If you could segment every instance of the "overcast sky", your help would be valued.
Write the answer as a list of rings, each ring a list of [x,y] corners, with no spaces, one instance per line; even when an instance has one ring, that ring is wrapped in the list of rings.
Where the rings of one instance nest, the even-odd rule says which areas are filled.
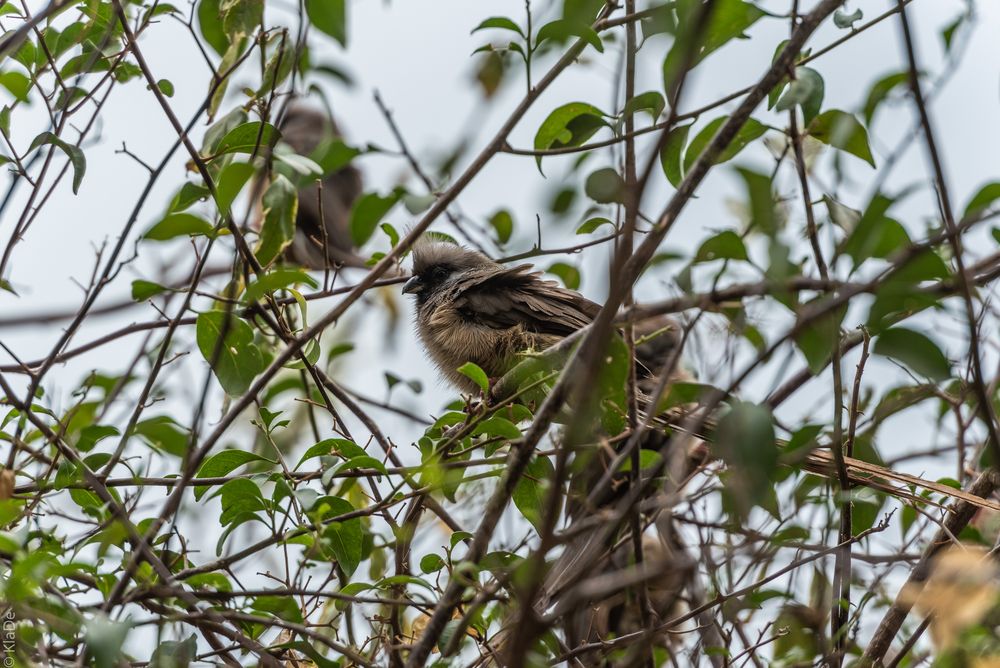
[[[315,58],[349,70],[358,83],[352,90],[319,78],[351,142],[395,148],[395,143],[373,101],[373,91],[380,91],[413,150],[429,164],[456,144],[465,129],[472,128],[471,155],[490,137],[523,93],[523,80],[513,76],[492,104],[485,105],[472,80],[474,65],[469,53],[497,34],[469,31],[488,15],[508,15],[523,21],[523,2],[351,2],[350,43],[346,53],[322,35],[314,34]],[[98,140],[85,144],[88,168],[80,193],[74,197],[67,177],[16,250],[8,278],[22,296],[0,293],[0,315],[78,307],[83,294],[73,281],[86,282],[93,269],[95,247],[114,241],[147,179],[144,169],[117,151],[123,144],[149,162],[157,162],[175,137],[163,114],[140,79],[114,89],[103,113]],[[958,37],[969,41],[963,66],[932,106],[954,199],[961,205],[981,183],[997,177],[998,46],[1000,8],[989,2],[979,4],[979,25]],[[481,220],[501,206],[513,210],[520,226],[510,251],[526,250],[533,241],[535,214],[543,215],[546,244],[571,238],[574,220],[552,224],[546,206],[573,158],[546,158],[547,181],[542,181],[531,159],[500,154],[463,193],[458,204],[462,211]],[[825,108],[859,109],[871,81],[902,66],[898,21],[890,19],[813,63],[826,83]],[[697,69],[683,107],[691,109],[754,81],[770,60],[774,43],[788,31],[785,21],[764,19],[750,31],[751,39],[725,47]],[[208,71],[182,26],[167,19],[147,32],[143,48],[157,77],[171,79],[177,91],[171,102],[181,119],[189,118],[204,94]],[[512,134],[511,145],[529,147],[538,125],[552,108],[568,101],[586,101],[611,110],[617,46],[609,44],[607,57],[596,59],[592,48],[585,53],[586,66],[569,69],[539,100]],[[738,222],[727,201],[742,197],[741,185],[730,169],[718,169],[708,178],[664,245],[690,253],[710,228],[734,227]],[[919,0],[910,8],[924,67],[933,75],[942,69],[940,29],[964,10],[963,1]],[[158,263],[173,265],[179,278],[191,263],[186,244],[142,244],[139,259],[105,290],[102,303],[128,296],[131,279],[158,277]],[[140,341],[134,336],[51,372],[46,385],[52,390],[71,388],[86,370],[105,363],[111,368]],[[185,174],[183,151],[178,153],[143,208],[136,233],[154,223]],[[878,161],[912,125],[912,110],[897,104],[876,117],[874,150]],[[53,326],[34,330],[0,330],[0,338],[26,360],[46,354],[59,334]],[[360,160],[369,188],[386,190],[409,173],[400,159],[374,155]],[[156,312],[146,304],[112,318],[93,319],[74,339],[79,344],[123,324],[156,318]],[[417,353],[407,330],[395,340],[405,374],[434,385],[435,374]],[[855,185],[840,193],[847,203],[860,208],[870,194],[866,187],[876,172],[850,157],[845,161]],[[899,188],[924,177],[924,158],[917,143],[894,169],[888,188]],[[606,284],[602,250],[584,253],[585,279],[583,291],[599,300]],[[14,116],[14,129],[23,146],[44,125],[45,114],[38,105]],[[908,199],[903,222],[917,231],[933,213],[928,197]],[[663,179],[656,179],[643,204],[650,214],[660,211],[671,191]],[[368,367],[351,375],[355,385],[373,392],[382,390],[381,374]],[[638,72],[639,90],[658,89],[660,75],[656,57]],[[0,222],[0,235],[6,241],[27,190],[23,188]],[[669,275],[658,274],[644,283],[641,294],[653,298],[669,288]],[[761,146],[740,156],[739,162],[767,169],[772,159]],[[810,42],[816,48],[844,34],[828,22]],[[892,5],[887,2],[853,2],[847,8],[862,8],[867,20]],[[413,220],[400,206],[387,217],[400,230]],[[436,391],[413,405],[433,410],[442,404]],[[653,38],[645,49],[661,52],[668,46],[664,38]],[[756,117],[779,126],[782,120],[759,108]],[[765,2],[762,6],[775,12],[788,11],[785,2]],[[608,154],[591,157],[590,165],[610,164]],[[732,103],[706,116],[711,119],[736,105]],[[374,238],[373,249],[385,246],[384,238]],[[378,337],[362,337],[378,346]]]
[[[465,130],[471,131],[469,159],[492,135],[523,94],[523,81],[515,76],[487,106],[473,82],[472,51],[496,35],[470,32],[487,15],[507,15],[523,21],[523,1],[413,0],[351,2],[350,44],[346,52],[321,35],[314,35],[315,57],[348,69],[357,82],[353,90],[320,78],[350,142],[395,148],[395,143],[372,97],[379,90],[415,153],[429,164],[456,144]],[[123,145],[148,162],[158,162],[176,137],[154,99],[138,79],[114,90],[103,112],[98,139],[86,142],[87,175],[77,196],[66,177],[15,252],[8,278],[21,296],[0,291],[0,318],[78,307],[93,268],[95,247],[114,242],[147,180],[146,170],[115,150]],[[958,33],[967,52],[960,70],[934,100],[932,111],[956,207],[961,207],[982,183],[999,179],[1000,3],[982,2],[975,30]],[[573,221],[551,224],[546,203],[561,183],[573,158],[546,160],[547,181],[542,180],[531,158],[498,155],[461,195],[457,207],[480,221],[501,206],[514,212],[520,226],[510,252],[526,251],[533,241],[535,214],[542,215],[547,246],[573,238]],[[438,412],[451,395],[421,353],[406,322],[388,339],[384,311],[363,300],[353,309],[358,349],[341,373],[349,386],[379,398],[385,393],[384,369],[422,381],[426,390],[419,396],[402,387],[394,391],[398,404],[422,414]],[[858,111],[872,81],[903,66],[898,20],[893,17],[812,64],[825,77],[825,107]],[[788,33],[787,21],[763,19],[750,32],[752,39],[728,46],[699,66],[682,106],[690,110],[756,81],[771,60],[775,43]],[[187,120],[205,95],[209,72],[181,25],[166,19],[143,36],[144,49],[155,75],[172,81],[177,91],[170,102],[181,118]],[[611,111],[618,46],[609,44],[608,55],[596,61],[592,48],[585,53],[586,66],[572,68],[542,96],[511,135],[510,144],[527,148],[547,112],[568,101],[585,101]],[[664,246],[691,254],[708,229],[739,226],[729,201],[743,197],[741,183],[730,168],[715,169],[684,212]],[[45,386],[55,407],[65,406],[70,392],[90,369],[117,370],[139,349],[141,334],[99,349],[49,372]],[[135,278],[156,279],[163,265],[178,279],[192,266],[189,246],[181,243],[140,245],[140,258],[121,274],[99,301],[107,304],[126,297]],[[940,30],[965,9],[959,0],[915,0],[910,10],[923,67],[934,77],[944,66]],[[875,160],[881,165],[889,150],[912,126],[914,114],[907,104],[884,107],[873,128]],[[40,328],[0,328],[0,340],[25,360],[47,355],[60,334],[59,324]],[[186,174],[182,152],[178,152],[141,212],[134,237],[155,223]],[[143,304],[111,317],[92,318],[73,339],[79,345],[124,325],[159,318],[153,307]],[[366,156],[360,161],[369,189],[387,190],[408,174],[405,163],[393,156]],[[840,193],[847,205],[862,208],[876,172],[862,162],[847,157],[849,183]],[[924,155],[918,142],[895,167],[886,187],[891,191],[926,178]],[[896,214],[916,236],[936,211],[927,192],[909,198]],[[573,258],[586,268],[583,292],[599,301],[605,290],[604,249]],[[816,382],[784,409],[784,418],[828,409],[828,382]],[[45,126],[45,111],[37,104],[14,115],[14,139],[22,148]],[[964,354],[961,325],[943,319],[934,333],[956,358]],[[395,442],[406,444],[420,431],[417,426],[388,414],[378,416]],[[661,211],[671,191],[664,179],[656,177],[643,205],[651,215]],[[645,279],[639,294],[647,300],[673,291],[668,271]],[[758,401],[771,386],[780,365],[775,363],[755,377],[743,393]],[[902,448],[928,444],[932,434],[913,422],[900,426]],[[24,188],[0,220],[0,241],[6,244],[27,192]],[[199,387],[205,364],[195,352],[174,375]],[[638,72],[640,90],[660,88],[659,55]],[[874,360],[869,370],[872,383],[888,383],[901,372],[886,361]],[[742,154],[737,162],[766,170],[774,162],[762,146]],[[896,3],[851,0],[847,9],[861,8],[868,20]],[[817,49],[844,34],[828,21],[809,43]],[[387,219],[401,230],[414,220],[399,206]],[[385,292],[409,317],[410,304],[393,289]],[[754,116],[780,126],[786,121],[760,108]],[[865,316],[860,303],[844,323],[851,327]],[[661,54],[669,43],[656,37],[645,48]],[[766,9],[786,13],[788,2],[763,2]],[[788,322],[776,314],[763,314],[765,326]],[[709,113],[701,123],[736,107],[735,102]],[[591,167],[611,163],[608,154],[591,157]],[[689,365],[705,374],[707,365],[691,359]],[[375,237],[371,249],[384,249],[385,238]],[[970,251],[991,252],[988,240]],[[801,213],[793,210],[792,224],[802,226]],[[45,3],[31,0],[33,10]]]

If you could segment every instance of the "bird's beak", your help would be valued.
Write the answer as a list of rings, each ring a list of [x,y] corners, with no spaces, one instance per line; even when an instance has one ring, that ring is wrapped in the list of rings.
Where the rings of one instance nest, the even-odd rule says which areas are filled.
[[[402,294],[417,294],[424,288],[423,284],[419,276],[413,276],[402,286]]]

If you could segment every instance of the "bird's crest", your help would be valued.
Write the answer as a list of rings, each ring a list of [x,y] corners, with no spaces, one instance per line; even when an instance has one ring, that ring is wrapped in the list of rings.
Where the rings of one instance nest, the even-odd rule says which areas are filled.
[[[492,266],[497,264],[485,255],[477,251],[467,249],[458,245],[439,241],[420,241],[413,245],[412,257],[413,256],[412,274],[419,275],[434,266],[446,266],[453,270],[471,269]]]

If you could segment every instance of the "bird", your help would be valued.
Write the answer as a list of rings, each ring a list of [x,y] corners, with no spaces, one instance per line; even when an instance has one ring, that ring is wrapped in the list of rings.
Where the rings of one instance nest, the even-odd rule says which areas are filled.
[[[461,391],[475,393],[481,388],[458,368],[471,361],[482,369],[491,380],[499,379],[516,364],[525,352],[544,350],[593,322],[602,306],[545,278],[529,264],[506,267],[482,253],[451,243],[425,240],[413,247],[412,277],[403,285],[402,293],[416,296],[416,330],[426,351],[444,377]],[[650,337],[637,348],[639,375],[647,383],[677,345],[679,328],[670,319],[654,319],[637,328],[636,338]]]
[[[602,307],[577,292],[545,279],[529,263],[507,267],[482,253],[445,242],[420,241],[413,247],[412,276],[403,286],[402,292],[416,297],[416,330],[425,350],[445,378],[460,390],[474,394],[482,389],[458,369],[469,361],[479,366],[491,381],[501,378],[517,364],[525,352],[545,350],[593,322]],[[564,630],[569,646],[634,630],[639,616],[620,591],[577,602],[564,618]],[[658,373],[681,345],[677,323],[665,316],[635,326],[638,389],[647,393],[658,385]],[[571,520],[609,507],[624,493],[620,485],[587,503],[587,495],[609,464],[608,453],[602,449],[583,457],[589,463],[576,467],[565,509]],[[571,559],[559,558],[545,578],[555,601],[563,589],[558,571],[564,560],[574,583],[595,572],[612,573],[622,569],[632,554],[630,543],[620,550],[608,544],[595,545],[583,534],[578,542],[581,550],[607,552],[588,571],[581,571]],[[676,606],[681,582],[688,571],[673,567],[650,583],[650,602],[661,615]],[[641,446],[659,450],[667,436],[653,429]],[[679,550],[671,549],[673,565],[680,563]],[[574,544],[568,545],[563,556],[573,551]],[[627,476],[616,476],[622,484]]]
[[[287,262],[309,269],[319,270],[344,265],[359,267],[365,262],[356,255],[349,225],[352,207],[363,191],[363,181],[360,171],[349,163],[322,178],[322,192],[314,182],[302,187],[298,192],[298,205],[295,236],[285,251],[284,258]],[[327,140],[341,136],[340,129],[332,116],[301,103],[291,103],[279,123],[282,140],[299,155],[310,156]]]

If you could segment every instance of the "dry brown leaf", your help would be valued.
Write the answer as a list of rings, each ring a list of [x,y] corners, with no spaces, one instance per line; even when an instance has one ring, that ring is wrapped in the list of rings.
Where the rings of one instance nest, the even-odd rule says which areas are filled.
[[[316,664],[312,660],[307,658],[297,651],[292,650],[285,653],[283,664],[285,668],[316,668]],[[275,640],[275,644],[282,644],[291,642],[295,640],[295,635],[293,631],[289,629],[283,629],[279,634]]]
[[[1000,657],[981,657],[972,659],[972,668],[1000,668]]]
[[[429,616],[425,614],[421,614],[417,617],[416,617],[410,625],[410,629],[406,639],[409,642],[414,643],[422,636],[430,620]],[[438,651],[436,645],[432,651],[437,654]]]
[[[922,587],[918,585],[910,585],[901,592],[902,600],[911,603],[917,611],[924,615],[934,614],[930,626],[932,641],[938,651],[945,651],[952,647],[963,631],[979,623],[996,604],[1000,595],[1000,566],[988,556],[987,550],[978,546],[951,546],[935,557],[930,576]]]
[[[13,471],[9,469],[2,469],[0,472],[0,500],[7,500],[12,498],[15,485],[15,476]]]

